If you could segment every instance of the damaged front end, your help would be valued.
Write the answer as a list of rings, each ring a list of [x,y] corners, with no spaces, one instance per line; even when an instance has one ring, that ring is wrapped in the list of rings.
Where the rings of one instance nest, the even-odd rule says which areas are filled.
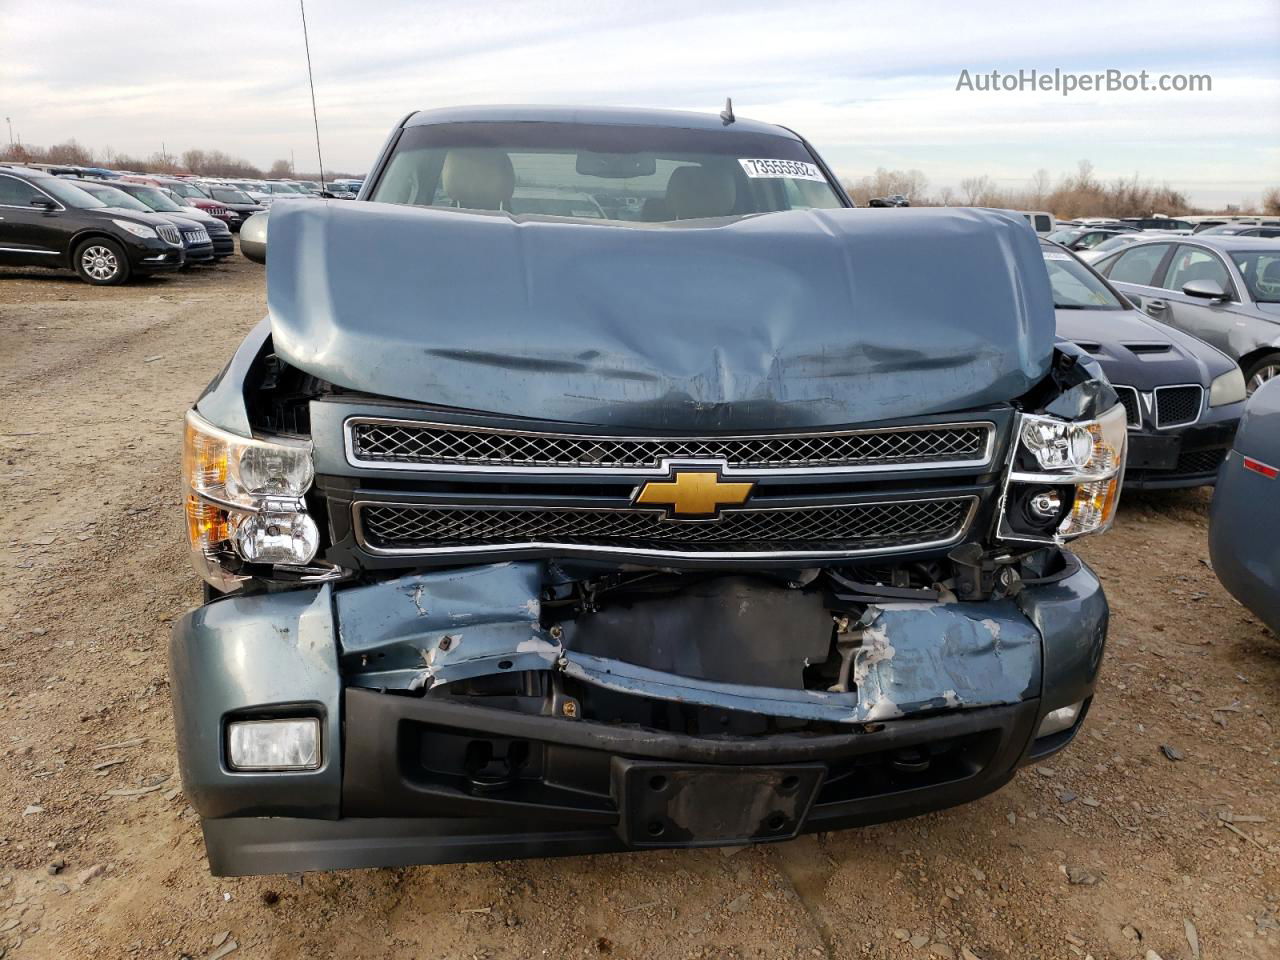
[[[442,259],[491,230],[538,262],[538,275],[575,275],[594,297],[612,290],[601,252],[643,250],[649,271],[679,280],[689,255],[718,256],[736,273],[734,333],[682,319],[651,342],[636,335],[650,316],[717,303],[722,281],[699,274],[679,299],[664,286],[585,312],[557,286],[528,285],[517,256],[492,261],[513,275],[474,294],[494,325],[528,307],[561,317],[560,327],[484,334],[511,346],[468,352],[430,323],[405,320],[436,291],[409,291],[355,322],[339,296],[285,297],[317,274],[348,299],[375,267],[360,264],[362,214],[347,207],[348,229],[319,244],[325,214],[291,207],[273,227],[272,319],[253,333],[189,415],[184,463],[189,541],[210,601],[176,623],[171,643],[172,686],[184,789],[202,816],[212,871],[240,874],[756,842],[919,814],[975,799],[1005,784],[1021,764],[1066,746],[1087,713],[1105,643],[1108,609],[1099,581],[1065,546],[1112,523],[1126,456],[1125,412],[1093,361],[1070,346],[1052,350],[1052,305],[1037,244],[1021,219],[994,213],[931,213],[869,225],[845,216],[784,214],[669,232],[397,213],[382,251],[418,248],[418,231],[453,230]],[[902,298],[890,275],[935,242],[955,266],[958,289]],[[308,275],[308,255],[337,249],[343,256]]]
[[[949,417],[851,430],[737,435],[715,447],[716,459],[684,454],[691,438],[577,435],[393,405],[304,378],[273,355],[264,335],[245,369],[256,422],[278,428],[249,440],[208,424],[226,398],[216,390],[188,418],[188,526],[197,566],[217,592],[176,626],[170,653],[184,785],[203,817],[214,872],[250,873],[761,841],[916,814],[977,798],[1005,783],[1021,763],[1064,747],[1087,711],[1105,640],[1108,609],[1098,581],[1062,544],[1111,523],[1125,454],[1124,412],[1086,358],[1060,352],[1043,381],[1017,402]],[[829,463],[770,467],[734,461],[810,445],[820,435]],[[510,463],[535,447],[566,459],[592,444],[593,465]],[[653,465],[600,466],[653,449],[677,451]],[[749,482],[745,504],[705,504],[699,497],[734,497]],[[646,488],[673,501],[647,505]]]

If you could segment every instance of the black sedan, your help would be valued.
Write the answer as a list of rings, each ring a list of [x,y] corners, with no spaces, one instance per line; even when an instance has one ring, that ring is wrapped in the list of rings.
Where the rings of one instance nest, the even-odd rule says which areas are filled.
[[[1214,483],[1244,409],[1245,385],[1239,369],[1232,359],[1206,343],[1144,315],[1079,258],[1050,241],[1041,242],[1054,295],[1058,337],[1074,343],[1099,362],[1125,405],[1129,426],[1129,454],[1124,486],[1129,489],[1193,487]]]
[[[214,258],[218,260],[235,253],[235,243],[231,230],[223,220],[210,214],[203,209],[182,203],[165,189],[144,184],[117,180],[110,183],[112,187],[130,195],[156,213],[175,215],[202,225],[211,238]]]
[[[176,226],[155,214],[111,209],[108,205],[68,181],[28,168],[0,165],[0,265],[73,268],[84,282],[96,285],[124,284],[130,277],[180,268],[186,259]]]
[[[104,181],[96,180],[68,180],[105,203],[113,210],[141,212],[162,218],[176,226],[182,241],[187,265],[213,261],[214,251],[211,237],[203,226],[194,220],[170,213],[158,213],[139,200]]]

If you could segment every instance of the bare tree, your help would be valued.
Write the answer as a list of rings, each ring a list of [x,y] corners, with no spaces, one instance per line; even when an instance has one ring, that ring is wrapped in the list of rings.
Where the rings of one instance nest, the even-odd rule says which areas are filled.
[[[1051,185],[1050,174],[1045,168],[1039,168],[1031,178],[1030,197],[1033,202],[1031,206],[1035,208],[1043,207],[1050,190]]]
[[[206,160],[206,156],[205,151],[198,149],[191,149],[184,152],[181,156],[181,165],[189,172],[195,174],[201,174],[205,172]]]
[[[961,180],[960,187],[966,198],[966,205],[972,206],[982,204],[993,194],[993,185],[990,178],[986,175],[980,176],[972,176]]]
[[[86,148],[81,146],[74,138],[50,147],[45,151],[46,162],[56,164],[63,164],[85,166],[92,165],[93,159],[91,152]]]
[[[267,173],[268,177],[274,179],[286,179],[292,177],[292,170],[291,165],[288,160],[282,159],[274,161]]]
[[[1265,213],[1271,215],[1280,215],[1280,187],[1271,187],[1264,191],[1262,198],[1262,206]]]

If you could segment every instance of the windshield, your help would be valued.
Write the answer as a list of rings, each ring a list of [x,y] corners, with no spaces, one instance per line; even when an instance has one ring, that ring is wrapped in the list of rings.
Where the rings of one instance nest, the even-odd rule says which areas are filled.
[[[57,178],[41,178],[37,181],[39,188],[55,198],[65,206],[73,208],[88,209],[102,208],[108,205],[78,186]]]
[[[166,185],[180,196],[197,199],[208,199],[208,195],[202,190],[194,184],[182,181],[176,181]]]
[[[406,128],[370,199],[385,202],[515,213],[536,199],[576,199],[583,213],[537,213],[554,216],[586,216],[595,219],[657,222],[842,206],[842,201],[801,141],[770,134],[623,124],[517,122],[439,124]]]
[[[153,209],[124,191],[108,186],[96,184],[76,184],[83,190],[112,207],[150,213]]]
[[[171,200],[166,191],[156,188],[144,186],[129,187],[128,193],[140,200],[151,209],[160,212],[182,212],[188,209]]]
[[[1066,243],[1081,233],[1082,231],[1076,228],[1058,230],[1048,234],[1047,239],[1057,243]]]
[[[1091,270],[1068,254],[1056,251],[1046,251],[1044,257],[1052,288],[1055,309],[1106,310],[1125,309],[1119,300]]]
[[[1264,303],[1280,303],[1280,248],[1267,250],[1237,251],[1230,254],[1237,266],[1254,301]]]
[[[224,203],[251,204],[254,202],[251,197],[240,190],[234,188],[222,187],[211,187],[210,191],[212,198]]]

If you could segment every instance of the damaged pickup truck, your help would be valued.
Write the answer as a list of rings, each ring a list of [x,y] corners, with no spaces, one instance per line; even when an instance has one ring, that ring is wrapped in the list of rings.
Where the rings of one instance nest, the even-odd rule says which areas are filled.
[[[856,210],[810,145],[789,130],[734,118],[647,111],[490,108],[413,114],[395,128],[358,201],[279,205],[272,211],[267,316],[187,415],[183,471],[188,538],[208,601],[175,624],[169,653],[183,786],[201,817],[212,872],[246,874],[761,842],[919,814],[972,800],[1003,786],[1020,765],[1065,747],[1087,714],[1105,644],[1108,608],[1099,580],[1063,544],[1110,526],[1126,457],[1126,413],[1095,363],[1071,345],[1055,346],[1055,308],[1037,238],[1020,214],[961,209]]]

